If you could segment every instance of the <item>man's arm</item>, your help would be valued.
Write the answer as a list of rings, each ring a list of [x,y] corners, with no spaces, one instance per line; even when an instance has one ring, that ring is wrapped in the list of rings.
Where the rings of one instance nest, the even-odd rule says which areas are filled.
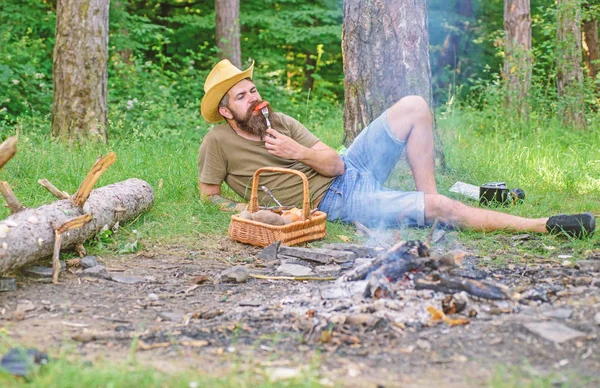
[[[272,128],[268,128],[267,132],[269,136],[265,136],[265,145],[269,153],[285,159],[297,160],[307,165],[324,176],[333,177],[343,174],[344,170],[344,164],[337,152],[325,144],[319,141],[309,148],[302,145],[291,138],[280,133]]]
[[[221,210],[228,211],[236,211],[240,212],[247,209],[247,204],[243,203],[239,203],[231,200],[227,198],[221,196],[221,185],[215,185],[205,184],[200,181],[199,185],[201,197],[202,199],[206,199],[218,206]]]

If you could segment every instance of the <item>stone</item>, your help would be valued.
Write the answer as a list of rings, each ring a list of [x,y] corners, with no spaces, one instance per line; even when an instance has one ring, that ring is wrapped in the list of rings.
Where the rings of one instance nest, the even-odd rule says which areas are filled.
[[[331,273],[340,271],[342,268],[341,266],[334,264],[330,264],[332,265],[328,265],[316,266],[315,271],[315,272],[320,273]]]
[[[23,269],[22,268],[22,272],[27,276],[42,278],[52,278],[52,267],[36,266],[31,266]],[[65,270],[66,264],[64,261],[60,260],[61,271]]]
[[[221,272],[221,281],[226,282],[231,282],[242,283],[247,281],[250,274],[248,269],[244,266],[235,266],[225,270]]]
[[[14,278],[8,278],[0,277],[0,292],[6,292],[15,291],[17,290],[17,286],[16,279]]]
[[[98,265],[98,262],[96,256],[86,256],[80,259],[80,265],[85,269],[94,267]]]
[[[325,300],[333,300],[348,299],[352,297],[352,292],[346,287],[340,286],[335,287],[329,287],[325,288],[320,291],[320,296]]]
[[[595,323],[600,326],[600,312],[599,312],[595,314],[594,319]]]
[[[132,284],[143,283],[147,282],[147,279],[143,277],[139,276],[132,276],[114,275],[111,280],[112,280],[119,283],[128,284]]]
[[[572,310],[564,308],[560,308],[556,309],[543,312],[542,314],[547,317],[552,318],[558,319],[562,319],[562,320],[570,318],[572,316],[573,312]]]
[[[284,367],[275,367],[273,368],[267,368],[265,371],[267,375],[270,382],[275,382],[297,378],[301,375],[302,371],[298,368]]]
[[[52,278],[52,268],[50,267],[36,266],[31,266],[33,267],[28,267],[22,270],[23,273],[27,276],[45,278]]]
[[[308,267],[296,264],[282,264],[276,269],[280,272],[296,277],[305,276],[309,275],[313,273],[312,269]]]
[[[292,264],[299,265],[307,267],[312,268],[310,263],[307,261],[291,256],[282,255],[278,255],[279,261],[280,259],[280,264]]]
[[[276,241],[263,249],[258,255],[259,258],[267,262],[277,260],[277,255],[279,247],[281,243],[281,241]]]
[[[561,323],[553,322],[532,322],[524,324],[524,327],[531,332],[545,339],[559,344],[568,341],[572,339],[586,336],[586,333],[576,330],[574,330]]]
[[[425,351],[429,351],[432,349],[432,345],[429,341],[422,339],[418,339],[416,342],[416,346],[420,349],[424,350]]]
[[[436,229],[433,233],[431,237],[431,244],[434,244],[438,242],[444,238],[446,233],[443,229]]]
[[[584,271],[595,272],[600,272],[600,260],[581,260],[576,263],[580,270]]]
[[[104,266],[98,265],[93,267],[84,270],[77,275],[80,277],[87,277],[103,279],[110,280],[112,279],[112,275],[108,272]]]
[[[353,266],[354,268],[371,263],[374,260],[371,258],[367,258],[361,257],[363,258],[356,258],[354,261]]]
[[[278,259],[280,255],[291,256],[305,260],[321,264],[341,263],[345,262],[352,261],[356,258],[356,254],[349,251],[342,251],[318,248],[306,248],[294,247],[280,246],[278,250]]]
[[[356,257],[372,258],[376,256],[378,252],[375,248],[357,244],[341,243],[329,243],[322,246],[323,249],[336,250],[345,251],[349,251],[355,253]]]
[[[184,319],[185,314],[181,312],[157,312],[157,314],[162,320],[176,322],[180,322]]]
[[[0,366],[6,373],[21,377],[25,377],[33,373],[34,373],[36,365],[48,364],[48,355],[34,348],[23,349],[21,348],[11,348],[2,358],[0,361]]]

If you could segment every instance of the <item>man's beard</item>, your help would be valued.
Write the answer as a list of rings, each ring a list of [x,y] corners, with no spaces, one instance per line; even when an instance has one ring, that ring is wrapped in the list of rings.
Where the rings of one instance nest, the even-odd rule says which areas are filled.
[[[233,119],[239,128],[243,131],[253,135],[259,136],[261,140],[265,139],[267,127],[266,120],[264,116],[260,111],[255,113],[254,110],[255,107],[263,101],[258,101],[251,106],[245,115],[241,116],[231,110],[232,116],[233,114]],[[269,111],[269,115],[271,118],[272,111],[269,105],[268,107]]]

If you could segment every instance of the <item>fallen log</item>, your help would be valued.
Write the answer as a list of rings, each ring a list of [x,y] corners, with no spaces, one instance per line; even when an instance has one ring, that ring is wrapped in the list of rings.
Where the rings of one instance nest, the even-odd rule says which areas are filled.
[[[11,215],[4,220],[0,221],[0,235],[0,274],[20,267],[53,254],[55,243],[55,231],[76,218],[89,213],[93,218],[90,222],[76,229],[66,230],[62,234],[61,248],[67,248],[79,244],[92,237],[104,228],[111,228],[117,223],[122,223],[133,219],[152,206],[154,199],[154,193],[152,187],[145,181],[134,178],[92,190],[82,207],[70,199],[64,199],[33,209],[25,209]],[[79,197],[80,201],[88,196],[85,194]]]

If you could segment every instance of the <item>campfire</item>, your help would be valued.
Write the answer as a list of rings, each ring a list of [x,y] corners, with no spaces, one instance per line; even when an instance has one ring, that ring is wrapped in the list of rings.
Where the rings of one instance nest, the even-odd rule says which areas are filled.
[[[425,241],[398,241],[391,246],[375,239],[376,234],[362,225],[356,226],[380,246],[342,243],[324,244],[322,248],[309,248],[287,247],[275,242],[258,254],[263,261],[266,273],[277,267],[277,273],[286,273],[287,277],[250,274],[250,277],[261,279],[290,279],[307,281],[326,280],[336,280],[328,283],[317,282],[304,293],[293,295],[286,298],[284,311],[305,319],[304,315],[328,323],[370,326],[383,320],[397,328],[432,326],[441,323],[452,326],[469,324],[472,319],[501,314],[509,314],[531,306],[536,306],[557,298],[571,288],[587,281],[586,286],[591,286],[594,278],[586,277],[584,272],[575,265],[570,271],[570,277],[555,285],[548,279],[530,282],[534,286],[504,284],[511,278],[503,276],[504,269],[485,270],[476,268],[475,257],[462,250],[448,250],[432,249],[432,240],[443,239],[445,232],[434,227]],[[560,268],[554,271],[545,266],[531,266],[528,274],[534,278],[554,277],[564,274],[565,268],[559,263],[552,263]],[[522,239],[528,236],[516,236]]]

